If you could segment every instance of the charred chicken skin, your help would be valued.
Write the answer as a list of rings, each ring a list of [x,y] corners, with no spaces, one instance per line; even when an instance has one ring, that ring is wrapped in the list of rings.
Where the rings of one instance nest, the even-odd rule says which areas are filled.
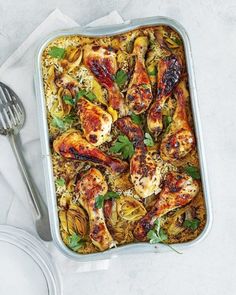
[[[103,251],[111,247],[115,244],[112,237],[107,228],[102,208],[96,208],[96,203],[95,203],[97,195],[102,195],[106,194],[108,189],[107,184],[103,176],[100,171],[94,168],[92,168],[81,177],[76,184],[76,193],[79,202],[83,208],[87,211],[89,218],[89,227],[90,231],[89,235],[93,244],[102,251]]]
[[[128,168],[128,163],[120,160],[120,159],[113,157],[107,155],[103,152],[86,141],[81,135],[79,131],[73,130],[69,130],[60,136],[54,141],[53,146],[55,151],[59,154],[65,158],[75,160],[91,162],[98,165],[101,165],[108,168],[113,172],[120,173],[125,172]]]
[[[109,98],[109,106],[118,111],[119,111],[122,116],[126,113],[126,108],[124,104],[124,98],[117,85],[114,80],[114,77],[117,71],[117,65],[116,56],[115,52],[104,47],[92,45],[85,45],[84,48],[84,63],[86,67],[90,70],[100,84],[107,89]]]
[[[88,142],[94,145],[94,146],[98,146],[105,142],[110,134],[112,122],[112,118],[110,114],[105,111],[100,107],[90,102],[84,98],[80,98],[77,105],[78,105],[78,113],[83,131],[84,135]]]
[[[195,145],[195,141],[193,132],[189,124],[186,109],[186,101],[189,96],[189,94],[186,88],[186,82],[182,81],[176,88],[175,93],[177,104],[176,108],[170,128],[164,135],[161,144],[160,150],[162,159],[166,161],[173,162],[176,160],[182,159],[184,157],[193,149]]]
[[[174,172],[169,172],[166,176],[163,188],[161,192],[157,198],[157,200],[154,206],[137,224],[134,230],[134,235],[136,239],[142,241],[146,240],[146,236],[149,230],[152,229],[154,223],[156,219],[164,215],[170,211],[179,207],[187,205],[197,194],[199,190],[199,186],[198,182],[191,177],[186,174],[182,174]]]
[[[157,85],[157,98],[150,108],[148,112],[147,121],[148,128],[155,138],[160,134],[163,128],[162,115],[164,105],[166,101],[169,97],[173,91],[174,87],[176,86],[180,79],[181,73],[181,64],[175,56],[171,55],[164,58],[160,60],[158,64]]]
[[[130,172],[131,180],[134,186],[135,190],[141,198],[145,198],[159,191],[160,177],[160,169],[157,164],[152,158],[143,142],[144,137],[142,129],[136,124],[132,122],[131,117],[127,116],[116,121],[116,125],[129,139],[129,140],[133,142],[135,147],[135,151],[130,161]]]
[[[146,111],[153,99],[152,94],[151,86],[148,74],[147,73],[145,65],[145,55],[147,51],[148,45],[148,37],[142,36],[136,39],[134,43],[133,55],[134,55],[136,59],[134,71],[132,78],[129,84],[126,96],[126,99],[129,109],[136,114],[140,114]]]

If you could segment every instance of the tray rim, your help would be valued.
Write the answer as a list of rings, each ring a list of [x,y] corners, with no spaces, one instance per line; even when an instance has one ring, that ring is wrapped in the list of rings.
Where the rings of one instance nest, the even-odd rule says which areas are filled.
[[[158,25],[166,25],[171,27],[179,33],[184,43],[185,55],[188,76],[189,90],[191,99],[190,100],[192,109],[195,133],[197,141],[197,148],[199,157],[202,183],[206,210],[206,224],[203,230],[197,238],[189,242],[172,244],[178,252],[197,244],[205,238],[211,229],[213,219],[212,212],[212,206],[209,189],[204,148],[197,96],[193,63],[189,38],[187,33],[183,27],[173,19],[161,16],[155,16],[144,18],[136,19],[116,25],[111,25],[95,27],[77,27],[70,29],[57,31],[52,33],[43,40],[36,53],[35,60],[35,88],[37,103],[38,118],[40,130],[40,139],[43,162],[43,166],[48,208],[49,210],[51,230],[54,243],[61,252],[68,257],[78,261],[86,261],[106,259],[114,257],[123,254],[154,253],[166,252],[170,249],[163,244],[158,245],[158,252],[156,245],[152,245],[147,243],[134,243],[121,246],[101,252],[89,254],[80,254],[72,251],[65,245],[61,238],[59,228],[59,222],[53,173],[49,146],[48,141],[49,136],[47,122],[47,116],[41,64],[41,56],[44,50],[49,43],[60,36],[79,35],[91,37],[100,37],[119,34],[139,28]]]

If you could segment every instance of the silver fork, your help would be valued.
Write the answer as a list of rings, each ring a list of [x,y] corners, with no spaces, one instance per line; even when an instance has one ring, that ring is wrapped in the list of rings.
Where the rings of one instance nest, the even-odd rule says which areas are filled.
[[[18,145],[19,139],[19,130],[23,127],[25,120],[25,111],[22,103],[19,98],[13,90],[2,82],[0,82],[0,134],[7,136],[10,142],[12,149],[14,153],[21,173],[34,208],[35,214],[35,223],[37,231],[39,235],[43,240],[48,241],[52,240],[49,223],[48,211],[46,206],[37,189],[30,175],[27,170],[23,156],[20,149]]]

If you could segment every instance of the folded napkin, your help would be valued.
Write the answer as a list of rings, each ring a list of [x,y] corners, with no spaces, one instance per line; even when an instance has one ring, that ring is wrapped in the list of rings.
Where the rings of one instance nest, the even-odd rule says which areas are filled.
[[[26,122],[20,134],[23,150],[30,172],[42,195],[45,197],[45,188],[43,175],[37,118],[36,101],[34,89],[34,64],[35,52],[39,45],[41,40],[54,31],[64,29],[68,29],[79,25],[76,22],[56,9],[47,17],[45,21],[38,26],[22,44],[0,67],[0,81],[4,82],[10,86],[20,97],[26,110]],[[1,203],[0,210],[0,224],[6,223],[20,227],[36,234],[34,226],[31,206],[29,205],[27,193],[7,138],[0,136],[1,149],[0,158],[0,188],[1,186],[0,199]],[[106,262],[96,264],[80,263],[79,266],[72,261],[69,261],[55,249],[52,243],[47,243],[50,250],[53,255],[54,259],[58,261],[62,269],[68,270],[68,264],[71,271],[86,271],[107,268],[108,264]],[[123,21],[120,15],[115,10],[108,15],[90,23],[90,26],[114,24],[122,23]]]

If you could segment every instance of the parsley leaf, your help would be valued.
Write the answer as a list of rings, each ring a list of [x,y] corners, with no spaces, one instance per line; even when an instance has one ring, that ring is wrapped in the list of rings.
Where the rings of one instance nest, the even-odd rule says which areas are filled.
[[[156,76],[157,72],[156,68],[154,67],[153,69],[148,71],[149,76]]]
[[[144,144],[149,147],[150,147],[154,146],[154,142],[150,134],[149,133],[145,133],[145,135]]]
[[[115,199],[119,197],[119,194],[115,192],[111,191],[109,192],[108,192],[104,195],[98,195],[95,200],[95,207],[98,208],[102,208],[104,204],[104,201],[110,199]]]
[[[167,128],[170,124],[172,121],[172,117],[170,116],[164,116],[163,119],[164,123],[164,127]]]
[[[124,135],[120,135],[117,140],[110,149],[110,152],[115,153],[121,153],[123,158],[123,159],[127,159],[132,157],[134,153],[134,147],[132,143],[132,142],[129,141],[128,137]]]
[[[72,250],[76,251],[81,248],[84,244],[84,241],[82,240],[80,235],[75,233],[73,234],[72,235],[68,237],[68,242],[69,246]]]
[[[128,79],[128,75],[127,74],[124,70],[121,69],[117,71],[115,77],[115,81],[119,87],[119,88],[123,88],[125,84]]]
[[[184,167],[184,171],[194,179],[200,179],[201,177],[200,172],[198,168],[194,166],[189,166],[191,165]]]
[[[75,119],[75,116],[71,114],[68,115],[63,118],[63,119],[56,116],[54,116],[51,123],[53,126],[62,130],[64,130],[70,127],[73,123]]]
[[[91,91],[87,91],[83,89],[81,89],[77,94],[77,98],[79,99],[84,96],[86,98],[90,101],[92,102],[95,98],[96,100],[96,95]]]
[[[178,38],[174,37],[170,38],[178,45],[179,45],[179,46],[183,44],[182,40]]]
[[[71,96],[65,95],[64,94],[63,99],[66,104],[74,106],[75,105],[75,101]]]
[[[56,185],[61,187],[65,185],[65,180],[62,178],[57,179],[55,181]]]
[[[65,127],[64,123],[62,119],[56,116],[54,116],[52,120],[52,125],[57,128],[61,129],[65,129]]]
[[[56,46],[52,47],[49,53],[49,55],[55,58],[59,58],[60,59],[64,58],[65,54],[65,52],[66,52],[64,48],[54,47]]]
[[[154,223],[154,228],[147,233],[147,238],[148,238],[150,243],[152,244],[161,243],[168,239],[168,237],[162,228],[161,228],[160,224],[161,222],[159,217]]]
[[[142,125],[143,121],[141,116],[137,115],[134,113],[133,112],[130,116],[132,121],[136,124],[138,125]]]
[[[195,230],[197,229],[200,223],[200,220],[198,219],[194,219],[190,220],[185,220],[183,225],[188,228],[194,231]]]

